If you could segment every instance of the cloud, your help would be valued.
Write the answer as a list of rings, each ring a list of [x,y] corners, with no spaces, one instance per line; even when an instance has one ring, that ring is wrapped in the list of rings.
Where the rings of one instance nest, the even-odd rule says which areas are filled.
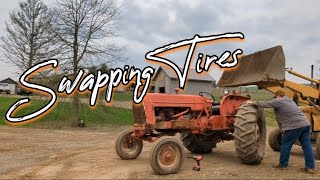
[[[306,75],[309,74],[310,65],[313,64],[318,56],[317,48],[320,44],[320,37],[318,33],[320,29],[318,8],[320,5],[320,1],[308,1],[308,3],[301,3],[301,1],[256,1],[252,0],[248,1],[206,1],[202,0],[196,1],[189,0],[171,1],[146,1],[135,0],[131,1],[126,1],[123,5],[125,10],[123,24],[126,27],[120,26],[120,31],[124,36],[129,54],[133,54],[134,63],[148,65],[144,60],[145,53],[157,47],[184,39],[193,37],[195,34],[206,35],[210,35],[228,32],[242,32],[246,35],[245,42],[238,44],[233,44],[210,46],[203,48],[204,53],[220,52],[226,48],[231,48],[241,47],[246,54],[278,45],[283,45],[287,61],[287,65]],[[302,82],[300,79],[289,76],[289,79]],[[214,76],[219,76],[219,72],[210,72]],[[174,57],[184,58],[182,55],[178,56],[172,55]],[[148,46],[148,50],[143,48]]]

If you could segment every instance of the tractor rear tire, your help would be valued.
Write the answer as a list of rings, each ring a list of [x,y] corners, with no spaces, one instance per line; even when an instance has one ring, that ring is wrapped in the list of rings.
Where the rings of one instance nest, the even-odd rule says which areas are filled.
[[[208,141],[204,140],[201,139],[200,135],[193,134],[190,132],[184,132],[180,133],[180,138],[183,143],[184,147],[186,147],[190,152],[198,154],[204,154],[211,153],[213,148],[216,147],[216,143],[212,141]]]
[[[234,125],[234,143],[236,150],[236,156],[240,159],[242,163],[249,164],[258,164],[262,161],[265,149],[266,141],[266,129],[265,118],[264,114],[263,109],[258,109],[253,106],[246,103],[243,103],[238,109],[236,116],[236,119]]]
[[[140,154],[142,150],[143,146],[143,142],[141,139],[137,139],[130,136],[134,132],[131,130],[125,130],[119,134],[116,141],[115,148],[117,154],[121,159],[126,160],[133,159],[137,158]]]
[[[154,144],[151,150],[150,160],[150,164],[152,168],[157,174],[164,175],[171,174],[175,173],[180,170],[184,161],[184,148],[182,144],[179,140],[172,137],[160,137]]]
[[[275,151],[280,151],[281,140],[282,134],[281,130],[278,128],[274,129],[270,132],[268,139],[269,146]]]

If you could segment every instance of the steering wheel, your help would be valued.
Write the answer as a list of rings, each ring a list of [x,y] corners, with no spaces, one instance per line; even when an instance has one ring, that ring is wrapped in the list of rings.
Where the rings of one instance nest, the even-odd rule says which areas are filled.
[[[215,99],[213,95],[207,92],[199,92],[199,95],[202,96],[206,95],[208,98],[208,96],[212,98],[209,100],[213,100],[215,103]]]

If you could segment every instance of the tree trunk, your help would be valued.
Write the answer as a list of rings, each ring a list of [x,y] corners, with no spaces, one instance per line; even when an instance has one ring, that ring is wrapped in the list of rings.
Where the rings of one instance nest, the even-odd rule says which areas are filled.
[[[79,104],[80,106],[79,98],[79,94],[77,90],[75,90],[73,94],[72,103],[72,108],[71,125],[73,127],[77,127],[79,123],[80,120],[79,115]],[[77,73],[78,70],[76,62],[74,65],[73,76],[75,80]]]
[[[80,106],[79,98],[79,94],[77,90],[75,90],[73,94],[72,109],[71,125],[72,127],[76,127],[78,126],[80,121],[79,114],[79,104]],[[75,49],[74,63],[73,74],[74,80],[76,77],[78,69],[77,58],[77,49]]]
[[[72,100],[73,98],[72,105],[72,109],[71,124],[72,127],[77,127],[79,123],[79,95],[77,91],[75,91]]]
[[[72,110],[71,125],[73,127],[77,127],[79,124],[80,119],[79,116],[79,95],[77,90],[75,90],[73,98],[72,106]],[[73,78],[75,79],[77,75],[78,67],[78,28],[76,25],[75,29],[74,38],[73,46],[74,44],[73,51]]]

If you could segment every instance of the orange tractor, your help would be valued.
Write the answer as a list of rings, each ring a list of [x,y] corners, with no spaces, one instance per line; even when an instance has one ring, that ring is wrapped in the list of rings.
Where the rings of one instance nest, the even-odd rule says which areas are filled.
[[[210,153],[217,143],[227,140],[234,140],[237,157],[244,163],[249,164],[257,164],[261,162],[263,158],[266,141],[266,127],[264,114],[262,109],[258,109],[245,103],[250,98],[235,94],[223,96],[220,102],[215,101],[214,97],[209,93],[202,92],[197,95],[149,93],[145,97],[143,103],[133,106],[134,118],[134,125],[132,129],[124,131],[119,135],[116,144],[116,152],[121,159],[134,159],[138,157],[142,150],[143,146],[143,141],[154,142],[151,152],[150,159],[151,166],[156,173],[161,174],[169,174],[177,172],[181,167],[185,158],[184,155],[184,147],[193,153],[201,154]],[[256,82],[270,86],[278,86],[281,82],[285,81],[284,61],[282,49],[276,48],[269,49],[245,56],[240,61],[241,69],[245,70],[252,69],[253,76],[244,80]],[[228,84],[228,81],[234,82],[234,75],[231,70],[220,78],[219,84]],[[175,138],[176,133],[180,133],[180,140]],[[239,77],[243,76],[239,70]],[[250,63],[244,66],[243,63]]]
[[[236,95],[225,95],[219,103],[215,102],[214,97],[209,98],[202,93],[197,95],[148,93],[144,99],[143,104],[139,106],[135,105],[133,106],[135,122],[133,128],[122,132],[118,137],[116,144],[116,152],[121,159],[134,159],[138,157],[142,150],[143,146],[143,141],[155,142],[151,150],[150,161],[152,169],[159,174],[169,174],[177,172],[182,166],[184,159],[184,146],[193,153],[203,154],[211,152],[218,142],[234,139],[237,155],[242,162],[249,164],[255,164],[260,163],[263,158],[266,138],[266,127],[263,112],[245,103],[244,102],[250,98]],[[176,133],[180,133],[181,141],[173,137]]]

